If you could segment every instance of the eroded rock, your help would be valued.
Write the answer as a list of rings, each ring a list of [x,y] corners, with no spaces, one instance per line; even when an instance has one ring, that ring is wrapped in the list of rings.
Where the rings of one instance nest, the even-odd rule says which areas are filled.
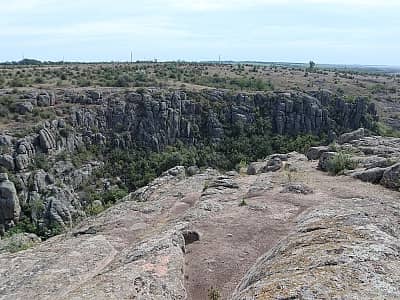
[[[7,228],[11,227],[18,222],[21,210],[16,190],[14,184],[8,178],[7,173],[0,173],[0,224]]]

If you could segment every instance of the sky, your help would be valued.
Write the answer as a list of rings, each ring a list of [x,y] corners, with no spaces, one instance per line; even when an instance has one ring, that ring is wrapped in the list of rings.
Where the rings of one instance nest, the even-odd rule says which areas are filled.
[[[159,61],[174,60],[198,61],[205,60],[218,60],[219,54],[223,60],[280,61],[293,62],[305,62],[312,60],[318,63],[379,65],[400,66],[400,0],[212,0],[107,0],[0,0],[0,61],[17,61],[24,57],[43,60],[64,61],[128,61],[132,50],[134,60],[158,59]]]

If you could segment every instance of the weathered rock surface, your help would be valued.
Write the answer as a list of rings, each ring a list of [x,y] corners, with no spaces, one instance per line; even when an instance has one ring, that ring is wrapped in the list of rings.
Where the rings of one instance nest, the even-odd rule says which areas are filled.
[[[59,299],[207,299],[207,290],[212,286],[221,292],[222,299],[316,299],[333,298],[356,299],[395,299],[400,297],[399,278],[400,263],[398,250],[400,246],[399,192],[344,176],[335,177],[316,170],[316,162],[309,162],[305,156],[293,153],[288,156],[286,163],[296,169],[294,182],[288,182],[285,169],[254,175],[222,175],[211,169],[187,177],[185,167],[172,168],[147,186],[128,196],[120,203],[93,218],[84,221],[69,233],[58,236],[24,251],[0,254],[0,298],[5,299],[44,298]],[[282,186],[289,188],[282,194]]]
[[[339,200],[332,204],[321,207],[317,210],[305,212],[299,219],[296,230],[264,256],[258,260],[239,285],[232,299],[328,299],[336,298],[347,299],[395,299],[399,297],[400,290],[397,281],[400,273],[396,269],[399,265],[399,225],[393,223],[398,218],[397,214],[399,207],[395,202],[376,203],[376,199],[361,199],[355,198],[347,201]]]
[[[20,212],[21,210],[16,190],[14,184],[8,180],[8,177],[6,173],[0,173],[0,226],[7,229],[8,228],[18,221]]]
[[[365,136],[365,132],[364,128],[360,128],[352,132],[346,133],[342,135],[338,138],[338,143],[341,144],[347,143],[353,141],[353,140],[357,140],[364,137]]]
[[[380,183],[386,169],[377,167],[377,168],[368,169],[363,171],[357,171],[351,174],[354,177],[366,182],[376,183],[374,184]]]
[[[375,184],[379,183],[387,188],[396,189],[400,188],[400,138],[376,136],[365,136],[363,129],[357,131],[344,134],[344,135],[338,139],[346,140],[345,144],[335,144],[335,152],[324,152],[320,155],[318,169],[326,171],[327,169],[328,161],[338,152],[346,153],[351,159],[358,162],[358,170],[345,172],[347,176],[350,175],[363,181],[370,182]],[[312,153],[316,152],[315,146],[307,152]]]
[[[325,171],[329,170],[328,169],[328,165],[330,160],[335,156],[336,152],[323,152],[320,157],[319,160],[318,165],[318,169]]]
[[[398,163],[390,167],[384,171],[383,176],[382,174],[381,184],[389,188],[398,189],[400,188],[400,163]]]
[[[309,160],[319,160],[321,156],[324,152],[329,152],[329,147],[327,146],[319,146],[317,147],[312,147],[308,150],[306,155]]]

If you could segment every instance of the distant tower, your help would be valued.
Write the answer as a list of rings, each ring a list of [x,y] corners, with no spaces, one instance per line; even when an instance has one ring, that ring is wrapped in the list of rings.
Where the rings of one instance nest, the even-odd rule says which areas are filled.
[[[221,64],[221,55],[219,55],[219,64]]]
[[[131,58],[130,61],[132,65],[133,62],[133,52],[131,50]]]

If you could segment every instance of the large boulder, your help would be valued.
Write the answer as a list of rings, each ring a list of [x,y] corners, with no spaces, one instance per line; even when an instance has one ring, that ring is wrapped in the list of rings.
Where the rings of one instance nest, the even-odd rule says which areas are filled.
[[[37,105],[42,107],[51,106],[55,105],[55,97],[54,93],[50,93],[43,91],[44,92],[40,92],[40,93],[37,97]]]
[[[55,196],[51,196],[45,201],[48,203],[46,209],[46,220],[52,224],[56,223],[61,226],[63,227],[72,226],[72,216],[70,211],[66,205],[63,203],[67,202],[63,199],[56,198]]]
[[[386,169],[381,180],[381,184],[386,187],[394,189],[399,189],[400,187],[400,163],[398,163]]]
[[[14,160],[12,156],[5,154],[4,155],[0,155],[0,167],[4,167],[6,169],[10,171],[14,170],[15,164],[14,165]]]
[[[0,224],[6,228],[12,227],[19,219],[20,214],[21,210],[17,193],[14,183],[8,180],[8,175],[5,173],[0,173]]]
[[[365,136],[365,132],[364,128],[360,128],[356,130],[355,131],[343,134],[340,136],[339,137],[337,142],[340,144],[342,144],[350,142],[364,137]]]
[[[16,112],[20,114],[25,114],[33,111],[34,107],[32,103],[27,101],[28,102],[25,102],[17,103],[15,107]]]
[[[327,146],[320,146],[316,147],[312,147],[307,151],[306,155],[309,161],[310,160],[318,160],[324,152],[328,152],[329,151],[329,147]]]
[[[276,157],[269,159],[266,165],[262,168],[261,172],[264,173],[271,172],[275,172],[281,169],[283,165],[282,161],[279,157]]]
[[[13,137],[8,135],[1,134],[0,137],[0,146],[5,146],[9,147],[12,146],[13,142]]]
[[[376,184],[380,182],[386,169],[385,168],[375,167],[377,168],[373,168],[361,171],[357,171],[353,173],[352,172],[352,177],[362,180],[362,181],[374,183]]]
[[[247,169],[247,174],[250,175],[255,175],[261,173],[261,170],[266,166],[266,162],[265,161],[263,162],[254,162],[250,163]]]
[[[334,157],[336,154],[336,152],[323,152],[319,159],[318,168],[319,169],[323,171],[327,171],[328,170],[328,166],[330,159]]]
[[[287,155],[284,156],[279,154],[278,154],[268,157],[270,158],[266,161],[258,162],[254,162],[250,163],[247,170],[247,174],[250,175],[254,175],[262,173],[273,172],[277,171],[282,168],[283,164],[282,160],[287,160]]]

